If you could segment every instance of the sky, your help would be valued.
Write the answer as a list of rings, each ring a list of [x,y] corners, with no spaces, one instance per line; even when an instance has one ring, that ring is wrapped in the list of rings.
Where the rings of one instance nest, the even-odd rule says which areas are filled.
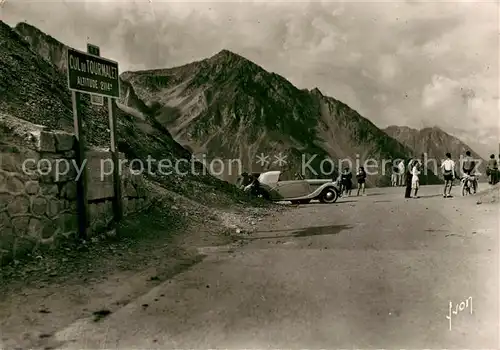
[[[483,156],[499,152],[500,129],[499,68],[499,5],[493,1],[391,1],[309,2],[287,1],[177,2],[153,0],[129,1],[47,1],[5,0],[0,19],[11,25],[26,21],[68,45],[86,51],[86,42],[101,46],[101,55],[119,62],[121,71],[172,67],[208,57],[225,48],[237,53],[267,69],[283,76],[299,88],[319,88],[324,94],[339,99],[381,128],[391,125],[404,125],[416,128],[437,126],[461,139]]]

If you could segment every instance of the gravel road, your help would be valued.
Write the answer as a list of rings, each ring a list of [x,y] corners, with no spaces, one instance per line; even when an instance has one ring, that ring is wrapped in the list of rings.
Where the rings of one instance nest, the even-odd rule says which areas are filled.
[[[60,349],[103,348],[194,348],[198,349],[217,348],[233,349],[254,348],[399,348],[450,348],[489,349],[498,348],[498,265],[498,204],[478,204],[475,197],[441,198],[439,187],[425,186],[419,199],[403,199],[402,189],[374,189],[365,197],[343,198],[333,205],[311,203],[259,222],[259,231],[243,237],[246,244],[236,249],[207,249],[209,257],[199,264],[152,289],[97,323],[87,319],[82,319],[57,332],[54,337]]]

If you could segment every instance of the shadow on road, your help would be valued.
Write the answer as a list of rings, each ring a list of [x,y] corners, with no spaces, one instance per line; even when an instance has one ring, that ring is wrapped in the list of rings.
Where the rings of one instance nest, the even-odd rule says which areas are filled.
[[[337,202],[329,204],[319,203],[321,202],[316,202],[308,204],[299,205],[297,205],[301,207],[310,206],[320,206],[331,205],[335,205],[347,203],[355,203],[358,201],[354,200],[343,200],[341,197]]]
[[[440,197],[444,196],[441,194],[434,194],[430,195],[423,195],[419,197],[421,198],[429,198]]]
[[[366,196],[377,196],[387,194],[385,193],[380,192],[376,192],[374,193],[367,193]]]
[[[348,225],[333,225],[331,226],[327,226],[311,227],[300,229],[278,230],[256,232],[256,234],[263,233],[286,233],[290,232],[292,234],[284,235],[267,236],[249,237],[244,237],[245,240],[251,240],[249,241],[257,240],[272,239],[283,238],[306,237],[324,235],[333,235],[337,234],[342,231],[352,228],[352,226]]]
[[[423,231],[427,232],[450,232],[450,230],[436,229],[427,229]]]
[[[347,225],[333,225],[331,226],[309,227],[310,228],[303,229],[299,231],[292,234],[293,237],[305,237],[321,235],[330,235],[337,234],[342,231],[351,228],[351,226]]]

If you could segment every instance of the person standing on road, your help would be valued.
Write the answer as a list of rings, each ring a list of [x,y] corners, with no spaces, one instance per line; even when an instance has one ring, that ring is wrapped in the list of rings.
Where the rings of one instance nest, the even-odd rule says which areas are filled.
[[[399,168],[396,163],[393,163],[392,169],[391,180],[391,185],[392,187],[396,187],[398,184],[398,176]]]
[[[342,174],[342,180],[341,178],[342,184],[342,186],[345,191],[346,198],[347,196],[348,198],[351,194],[352,188],[352,173],[349,168],[345,168]]]
[[[441,169],[442,169],[445,182],[445,184],[443,194],[443,198],[448,198],[452,197],[451,192],[453,184],[453,180],[454,180],[456,176],[455,169],[455,162],[451,159],[451,155],[450,153],[446,153],[447,158],[443,161],[441,165]],[[447,190],[448,188],[448,192],[447,194]]]
[[[420,167],[420,163],[419,161],[415,161],[413,164],[412,171],[411,170],[412,177],[412,181],[411,179],[412,185],[413,186],[411,186],[414,191],[414,195],[413,198],[419,198],[417,195],[419,188],[419,183]]]
[[[360,167],[357,172],[356,176],[358,185],[357,188],[358,188],[357,193],[357,197],[358,195],[359,197],[361,189],[364,197],[366,195],[365,192],[366,173],[364,169],[364,167]]]
[[[342,172],[340,172],[335,181],[337,184],[339,188],[339,197],[343,197],[344,187],[342,183]]]
[[[466,151],[466,155],[463,160],[462,167],[462,171],[465,173],[463,174],[471,175],[476,165],[474,160],[471,155],[471,153],[470,151]]]
[[[496,167],[493,169],[495,170],[494,173],[495,173],[494,180],[494,184],[498,183],[500,179],[500,170],[498,168],[498,162],[500,162],[500,154],[497,156],[499,157],[497,163],[496,162]]]
[[[489,178],[489,184],[494,185],[497,183],[498,171],[498,164],[494,154],[491,154],[487,166],[487,170],[486,170],[488,178]]]
[[[413,164],[414,160],[412,159],[410,159],[407,164],[405,175],[405,198],[411,198],[411,192],[412,176],[411,171]]]
[[[405,174],[405,165],[403,160],[400,160],[398,166],[398,175],[399,173],[398,180],[398,186],[404,186]]]

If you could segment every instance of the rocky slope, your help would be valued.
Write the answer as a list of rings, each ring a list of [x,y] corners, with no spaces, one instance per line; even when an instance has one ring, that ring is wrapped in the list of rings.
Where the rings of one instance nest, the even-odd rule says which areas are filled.
[[[484,175],[486,162],[480,155],[475,152],[467,145],[459,139],[447,133],[438,127],[428,128],[424,128],[420,130],[415,129],[404,126],[390,126],[383,130],[389,135],[413,150],[418,154],[426,154],[427,159],[432,160],[437,160],[438,164],[444,159],[447,152],[450,152],[455,160],[459,162],[461,156],[465,156],[467,150],[471,151],[473,158],[478,159],[480,163],[479,170]]]
[[[122,75],[122,79],[131,85],[139,97],[154,113],[156,119],[170,130],[177,141],[193,150],[197,154],[213,158],[240,160],[244,170],[258,172],[268,169],[281,169],[290,175],[301,171],[300,166],[303,152],[317,155],[318,160],[329,155],[319,144],[319,138],[315,127],[317,120],[318,101],[311,99],[307,91],[299,91],[280,76],[269,74],[256,65],[237,55],[224,50],[210,59],[169,70],[137,72],[127,72]],[[269,163],[259,167],[256,156],[262,153],[269,156]],[[286,158],[286,165],[280,166],[273,163],[281,152]],[[238,169],[234,167],[225,172],[224,176],[228,179],[234,179]]]
[[[0,21],[0,112],[54,129],[73,131],[73,119],[71,95],[68,89],[65,71],[65,46],[32,26],[21,24],[14,29]],[[167,159],[174,164],[180,159],[186,160],[180,163],[179,169],[187,173],[185,176],[174,173],[160,177],[152,176],[158,181],[171,190],[182,193],[200,200],[206,195],[218,193],[221,200],[229,195],[228,199],[236,197],[243,200],[234,187],[203,173],[202,165],[197,162],[195,168],[199,175],[191,175],[191,153],[174,141],[167,129],[146,113],[140,113],[141,103],[124,83],[125,92],[123,101],[133,107],[119,105],[116,110],[117,122],[117,147],[129,160],[137,158],[146,161],[148,155],[157,160]],[[82,95],[81,112],[84,125],[84,135],[89,146],[108,148],[110,140],[108,128],[108,118],[107,105],[102,107],[90,105],[88,95]],[[156,173],[157,163],[153,163],[152,169]]]

